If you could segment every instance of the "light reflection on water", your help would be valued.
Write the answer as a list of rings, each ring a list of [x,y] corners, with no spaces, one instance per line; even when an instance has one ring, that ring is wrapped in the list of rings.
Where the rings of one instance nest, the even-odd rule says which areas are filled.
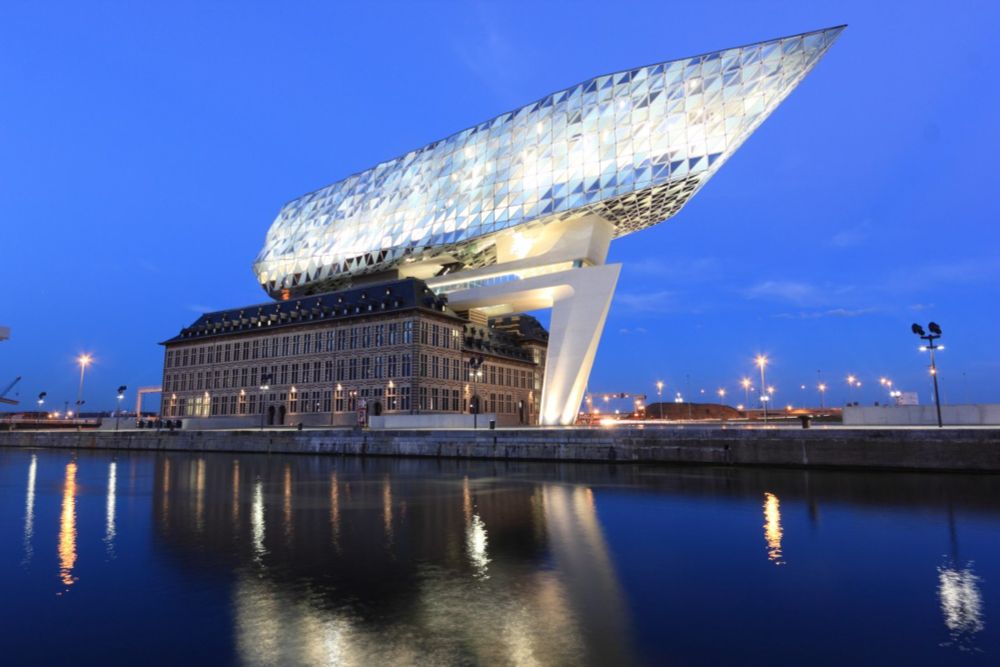
[[[76,527],[76,479],[77,465],[74,460],[66,465],[62,499],[62,509],[59,524],[58,551],[59,557],[59,573],[60,581],[66,586],[72,586],[77,580],[73,575],[73,570],[77,559],[76,540],[77,536]]]
[[[780,504],[778,497],[772,493],[766,491],[764,506],[763,504],[765,521],[764,528],[766,541],[768,549],[768,559],[776,565],[784,565],[782,549],[782,534]]]
[[[374,460],[344,458],[160,454],[111,457],[100,453],[18,452],[0,458],[0,501],[16,508],[9,525],[0,513],[1,556],[10,551],[19,577],[42,578],[9,593],[0,614],[7,644],[29,634],[28,618],[39,624],[62,612],[44,600],[71,600],[82,606],[68,625],[55,624],[37,662],[70,662],[68,634],[80,626],[95,651],[118,645],[114,628],[137,621],[165,636],[201,637],[166,647],[152,637],[133,640],[137,653],[123,661],[184,664],[183,644],[218,642],[204,660],[252,665],[487,664],[731,664],[768,650],[769,665],[830,664],[858,649],[856,664],[947,664],[951,655],[989,662],[1000,648],[996,632],[985,621],[1000,579],[1000,545],[981,536],[1000,531],[1000,496],[996,478],[835,474],[783,471]],[[857,612],[857,591],[864,591],[867,613],[879,619],[879,634]],[[54,599],[50,584],[54,567],[63,590],[73,594]],[[777,645],[765,629],[786,627]],[[863,561],[853,561],[858,543],[867,545]],[[942,563],[938,555],[947,543],[953,555]],[[760,552],[761,511],[767,560]],[[14,609],[42,605],[22,618]],[[125,601],[133,598],[144,612],[139,616]],[[119,472],[128,469],[129,484],[119,484]]]

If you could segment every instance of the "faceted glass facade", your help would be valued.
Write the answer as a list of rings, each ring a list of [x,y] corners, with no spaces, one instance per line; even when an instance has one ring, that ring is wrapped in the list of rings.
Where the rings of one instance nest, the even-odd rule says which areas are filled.
[[[618,237],[671,218],[793,89],[831,45],[843,28],[838,27],[596,77],[289,202],[272,224],[254,267],[263,289],[275,296],[285,289],[298,293],[331,289],[359,274],[387,271],[408,260],[436,259],[470,269],[495,263],[494,235],[516,226],[594,213],[614,223]]]

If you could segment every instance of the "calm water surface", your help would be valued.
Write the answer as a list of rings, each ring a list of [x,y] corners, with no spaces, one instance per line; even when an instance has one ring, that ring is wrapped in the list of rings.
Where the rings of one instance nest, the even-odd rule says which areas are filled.
[[[0,591],[0,664],[145,665],[665,664],[670,665],[999,665],[1000,644],[1000,477],[851,473],[264,456],[39,451],[0,449]]]

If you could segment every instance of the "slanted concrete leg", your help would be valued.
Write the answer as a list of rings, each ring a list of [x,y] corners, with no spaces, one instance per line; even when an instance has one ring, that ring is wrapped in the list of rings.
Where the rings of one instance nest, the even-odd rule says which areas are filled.
[[[582,401],[620,271],[621,264],[615,264],[574,269],[558,275],[564,284],[554,290],[552,312],[544,380],[540,406],[540,417],[542,425],[570,425],[575,421]]]

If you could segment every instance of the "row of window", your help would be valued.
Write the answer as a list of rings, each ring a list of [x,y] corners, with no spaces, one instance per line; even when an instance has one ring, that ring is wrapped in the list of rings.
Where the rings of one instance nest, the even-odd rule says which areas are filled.
[[[266,366],[246,366],[238,368],[166,374],[164,380],[164,392],[256,388],[265,383],[281,386],[377,379],[410,378],[413,370],[410,353],[400,355],[393,354],[338,359]],[[534,372],[487,363],[475,371],[458,359],[421,354],[417,374],[421,377],[458,381],[465,381],[525,389],[532,388]]]
[[[169,349],[166,353],[165,368],[172,368],[324,353],[398,345],[412,344],[414,339],[414,320],[340,328],[310,333],[258,338],[244,341]],[[419,339],[421,344],[461,351],[462,343],[462,333],[460,328],[426,322],[419,322]]]
[[[288,414],[331,413],[355,412],[363,399],[369,412],[374,410],[376,401],[384,411],[409,411],[411,407],[410,386],[389,386],[357,390],[349,389],[278,392],[268,394],[246,393],[223,395],[170,396],[163,400],[162,414],[167,417],[194,417],[256,415],[264,413],[270,408],[284,406]],[[490,393],[472,397],[461,395],[458,389],[418,387],[415,409],[419,411],[443,411],[462,412],[475,411],[475,400],[480,400],[480,413],[516,414],[525,410],[524,403],[511,394]]]

